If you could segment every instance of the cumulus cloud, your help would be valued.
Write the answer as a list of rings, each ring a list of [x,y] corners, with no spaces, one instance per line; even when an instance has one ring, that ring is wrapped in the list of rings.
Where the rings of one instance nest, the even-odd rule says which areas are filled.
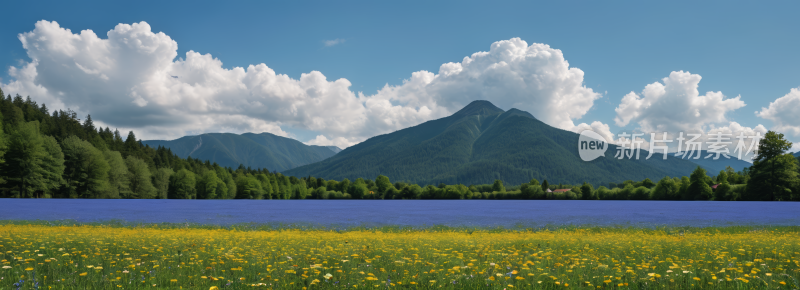
[[[611,143],[630,148],[634,146],[634,142],[638,142],[640,149],[650,151],[652,147],[655,153],[662,153],[664,145],[672,155],[679,152],[695,151],[685,156],[678,156],[678,158],[691,159],[698,159],[714,158],[717,151],[732,158],[738,158],[751,163],[761,137],[765,136],[767,129],[761,124],[754,127],[747,127],[733,121],[719,126],[712,124],[707,127],[707,131],[699,131],[695,130],[675,132],[662,131],[658,132],[644,132],[638,129],[634,130],[623,131],[616,135],[610,142]],[[700,155],[696,150],[708,150],[707,154]],[[689,145],[690,141],[700,146]],[[593,129],[596,133],[601,130]],[[720,154],[719,158],[726,158]],[[677,140],[682,137],[682,141]]]
[[[754,139],[760,141],[758,136],[763,137],[768,130],[764,126],[760,124],[752,128],[743,126],[736,122],[731,122],[724,126],[710,126],[709,130],[697,140],[703,142],[703,149],[709,150],[709,145],[715,143],[715,136],[719,135],[729,140],[721,139],[724,143],[719,143],[727,148],[730,156],[734,156],[746,161],[751,162],[758,143],[753,143]],[[741,146],[748,147],[744,150],[736,148]],[[739,138],[739,136],[753,137],[751,138]]]
[[[332,145],[341,148],[345,148],[350,146],[351,142],[345,138],[341,137],[337,137],[332,140],[327,138],[323,135],[318,135],[313,139],[304,143],[311,145],[328,146]]]
[[[774,123],[774,130],[795,136],[800,136],[800,87],[798,88],[792,88],[789,93],[781,97],[770,103],[768,107],[756,112],[756,116],[770,120]]]
[[[734,153],[739,142],[736,137],[742,134],[746,136],[754,136],[758,133],[762,136],[767,132],[766,128],[760,124],[755,127],[746,127],[736,122],[731,121],[726,118],[727,113],[746,106],[740,97],[728,98],[720,92],[708,92],[701,96],[697,88],[702,76],[681,71],[675,71],[661,81],[648,84],[640,94],[632,92],[624,96],[620,104],[615,110],[617,114],[615,121],[618,126],[625,126],[633,122],[639,126],[635,131],[646,133],[645,139],[650,140],[650,133],[657,133],[656,139],[661,141],[663,132],[668,133],[667,140],[674,141],[660,144],[670,146],[671,151],[678,151],[678,138],[683,131],[684,138],[691,139],[687,134],[702,134],[696,141],[701,143],[701,149],[708,150],[713,141],[712,137],[719,133],[723,134],[724,147],[730,151],[729,156],[738,156],[738,152]],[[743,160],[751,160],[753,153],[741,156]],[[746,139],[748,148],[752,139]],[[681,149],[686,150],[685,142]]]
[[[338,38],[336,39],[323,41],[324,45],[327,47],[335,46],[335,45],[343,43],[347,40],[339,38]]]
[[[33,31],[20,34],[19,38],[32,61],[8,70],[12,80],[3,85],[3,91],[29,95],[53,109],[71,108],[81,114],[91,113],[98,124],[134,131],[142,139],[172,139],[188,134],[211,132],[269,132],[283,136],[289,136],[281,127],[288,126],[320,132],[309,144],[347,147],[374,135],[386,133],[451,114],[474,100],[488,100],[502,108],[516,108],[528,111],[546,123],[567,130],[575,130],[573,120],[580,119],[601,95],[583,86],[583,71],[569,66],[561,51],[544,44],[529,44],[518,38],[495,42],[488,51],[475,53],[459,62],[442,64],[438,72],[418,71],[398,85],[387,85],[372,95],[350,91],[351,82],[346,79],[328,80],[321,72],[312,71],[294,79],[274,71],[264,63],[224,69],[221,61],[207,54],[190,51],[178,59],[176,42],[162,32],[154,33],[148,23],[119,24],[102,39],[90,30],[74,33],[55,22],[38,21]],[[608,129],[594,123],[586,127]]]
[[[660,82],[656,82],[645,86],[644,90],[639,94],[631,92],[623,97],[621,103],[615,110],[617,114],[615,121],[618,126],[625,126],[632,122],[637,123],[643,132],[653,132],[704,131],[704,127],[710,124],[723,123],[727,121],[725,114],[745,106],[739,95],[734,98],[727,98],[720,92],[708,92],[704,95],[700,95],[697,88],[701,79],[700,75],[679,71],[674,71]]]
[[[794,142],[792,147],[789,152],[796,153],[800,152],[800,142]]]
[[[609,125],[598,121],[594,121],[591,125],[584,123],[577,125],[569,130],[579,134],[583,131],[588,130],[594,131],[603,137],[607,142],[611,143],[615,143],[616,141],[613,133],[611,133]]]
[[[581,118],[593,106],[594,100],[601,98],[600,94],[583,85],[583,71],[577,68],[570,68],[561,51],[544,44],[534,43],[530,45],[518,38],[493,43],[488,52],[478,52],[466,57],[459,63],[446,63],[441,65],[438,74],[425,71],[417,71],[401,85],[384,87],[374,96],[379,99],[396,100],[416,105],[441,106],[452,110],[462,107],[474,100],[487,100],[502,108],[517,108],[529,112],[542,121],[553,126],[567,130],[575,128],[573,120]]]

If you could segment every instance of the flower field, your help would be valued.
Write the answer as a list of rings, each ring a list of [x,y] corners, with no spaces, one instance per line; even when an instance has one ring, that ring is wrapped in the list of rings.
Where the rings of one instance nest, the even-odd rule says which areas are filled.
[[[238,230],[234,228],[186,228],[151,226],[117,226],[83,225],[63,226],[0,224],[0,289],[129,289],[152,288],[181,289],[239,289],[257,287],[267,289],[393,288],[528,289],[560,289],[564,288],[609,289],[796,289],[800,271],[800,229],[793,227],[764,228],[738,227],[678,229],[604,228],[572,228],[552,230],[428,229],[361,229],[342,231],[318,229]]]

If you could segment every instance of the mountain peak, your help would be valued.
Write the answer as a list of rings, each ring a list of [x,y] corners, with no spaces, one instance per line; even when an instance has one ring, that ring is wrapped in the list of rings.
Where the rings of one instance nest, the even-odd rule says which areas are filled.
[[[526,111],[524,111],[514,108],[507,110],[506,114],[511,115],[518,115],[531,118],[534,119],[536,119],[533,115]]]
[[[454,114],[452,115],[457,116],[484,115],[488,115],[500,113],[504,112],[503,110],[495,106],[491,102],[484,100],[477,100],[472,102]]]

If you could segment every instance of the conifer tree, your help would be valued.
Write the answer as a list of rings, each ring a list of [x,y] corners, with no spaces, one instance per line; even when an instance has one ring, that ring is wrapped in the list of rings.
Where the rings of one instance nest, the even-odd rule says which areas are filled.
[[[133,154],[139,149],[138,142],[135,135],[133,131],[129,131],[129,133],[127,137],[124,142],[124,150],[128,155]]]
[[[0,115],[0,173],[4,173],[5,159],[5,155],[7,151],[7,141],[8,143],[7,137],[3,130],[2,122],[3,120],[1,112]],[[6,182],[5,178],[6,174],[2,174],[0,177],[0,184],[4,183]],[[0,88],[0,100],[2,96],[2,91]]]
[[[34,122],[20,123],[18,127],[11,131],[8,137],[8,150],[5,155],[5,161],[3,168],[3,175],[7,177],[9,184],[17,190],[18,197],[34,197],[33,193],[38,190],[44,190],[47,188],[45,178],[43,175],[42,161],[48,153],[44,149],[42,139],[38,131],[38,122]]]

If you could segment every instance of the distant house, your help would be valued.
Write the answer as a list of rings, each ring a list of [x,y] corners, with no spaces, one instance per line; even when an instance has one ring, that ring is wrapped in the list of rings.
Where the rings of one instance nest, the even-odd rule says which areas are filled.
[[[565,193],[571,190],[572,189],[557,189],[554,191],[552,192],[559,193]]]
[[[716,185],[711,186],[713,192],[714,191],[717,189],[717,188],[719,184],[714,184]]]
[[[545,190],[547,191],[545,192],[549,193],[553,193],[552,192],[549,188]]]

